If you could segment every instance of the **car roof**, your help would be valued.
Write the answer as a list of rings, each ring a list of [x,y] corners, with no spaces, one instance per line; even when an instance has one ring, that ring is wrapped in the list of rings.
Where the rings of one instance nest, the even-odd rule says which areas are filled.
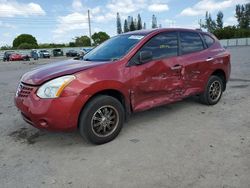
[[[199,29],[195,29],[179,28],[155,28],[157,29],[153,29],[141,30],[133,31],[121,34],[122,35],[132,35],[130,34],[137,35],[147,35],[151,33],[158,33],[162,32],[175,31],[183,31],[196,32],[205,33],[201,30]]]

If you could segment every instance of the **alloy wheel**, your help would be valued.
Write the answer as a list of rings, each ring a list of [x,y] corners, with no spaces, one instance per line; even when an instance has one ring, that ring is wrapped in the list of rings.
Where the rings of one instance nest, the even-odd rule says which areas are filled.
[[[106,137],[112,134],[116,129],[118,125],[119,121],[119,116],[118,112],[114,107],[109,105],[104,105],[106,106],[103,106],[96,111],[92,117],[91,122],[91,127],[94,134],[99,137]]]

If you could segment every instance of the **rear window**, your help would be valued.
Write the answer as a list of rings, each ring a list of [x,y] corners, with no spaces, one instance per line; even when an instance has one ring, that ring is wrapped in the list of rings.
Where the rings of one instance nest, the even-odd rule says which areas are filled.
[[[200,51],[204,49],[204,46],[200,36],[198,33],[190,32],[180,32],[181,51],[181,53],[182,55],[191,53]]]
[[[206,34],[203,34],[203,37],[206,44],[208,48],[212,46],[214,43],[215,42],[213,38]]]

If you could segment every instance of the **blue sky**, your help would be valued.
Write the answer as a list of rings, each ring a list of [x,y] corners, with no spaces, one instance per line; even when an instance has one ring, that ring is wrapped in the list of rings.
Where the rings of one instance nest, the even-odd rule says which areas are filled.
[[[140,13],[143,21],[150,29],[152,15],[156,14],[158,23],[165,27],[178,27],[195,28],[199,27],[198,22],[200,19],[204,19],[205,12],[209,10],[214,18],[219,10],[223,11],[224,15],[224,21],[225,25],[229,25],[236,24],[236,20],[234,16],[235,5],[239,3],[244,4],[250,0],[52,0],[44,0],[40,1],[36,0],[0,0],[0,46],[6,45],[11,45],[13,40],[18,34],[25,33],[31,34],[36,37],[39,43],[67,43],[73,40],[74,36],[88,35],[87,10],[89,9],[91,13],[92,33],[100,31],[104,31],[112,36],[116,35],[116,13],[119,12],[123,22],[128,15],[135,17]]]

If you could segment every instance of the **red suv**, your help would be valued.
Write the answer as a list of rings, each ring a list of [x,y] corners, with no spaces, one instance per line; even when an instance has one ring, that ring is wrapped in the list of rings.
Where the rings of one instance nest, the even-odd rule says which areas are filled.
[[[214,105],[219,101],[226,86],[230,73],[230,54],[222,47],[217,39],[211,34],[196,30],[180,29],[158,29],[147,31],[139,31],[122,34],[109,39],[85,55],[83,60],[69,60],[40,67],[23,75],[16,93],[15,102],[25,121],[38,128],[53,130],[70,130],[78,128],[82,136],[91,142],[97,144],[102,144],[110,141],[118,135],[123,125],[125,119],[129,114],[178,101],[193,95],[199,95],[202,102],[208,105]]]

